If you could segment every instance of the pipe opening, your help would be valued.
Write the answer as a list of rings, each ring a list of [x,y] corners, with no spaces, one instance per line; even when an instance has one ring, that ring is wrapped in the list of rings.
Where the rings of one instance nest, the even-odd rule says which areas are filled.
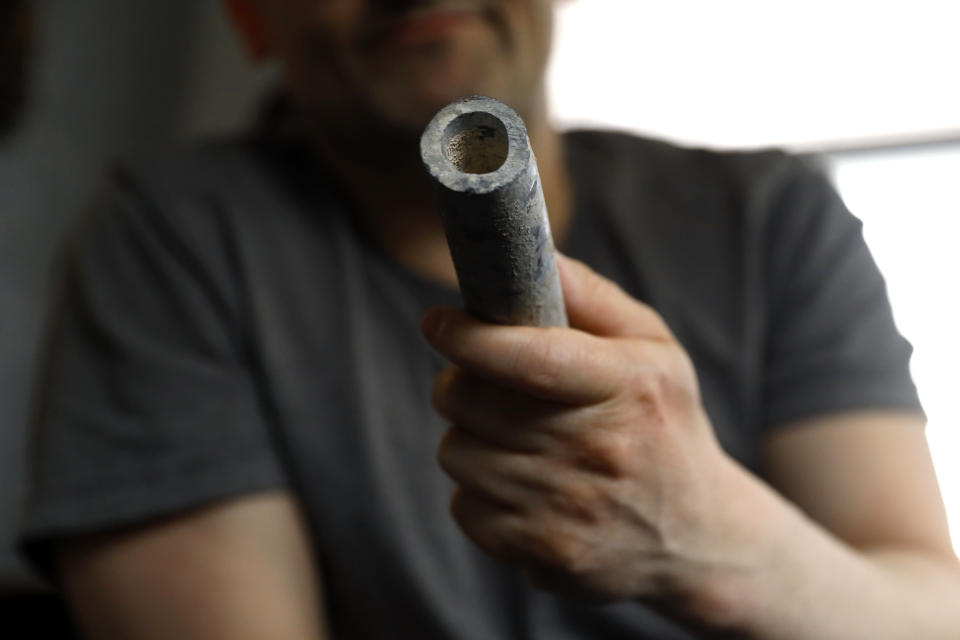
[[[501,120],[486,112],[479,111],[462,114],[447,125],[442,138],[442,154],[462,173],[478,174],[491,173],[500,168],[506,160],[509,148],[509,142],[506,129]]]

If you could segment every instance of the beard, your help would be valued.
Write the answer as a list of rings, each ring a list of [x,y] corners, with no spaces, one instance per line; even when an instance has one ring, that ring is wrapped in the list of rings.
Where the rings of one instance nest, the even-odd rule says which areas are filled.
[[[316,118],[330,122],[358,122],[399,135],[417,137],[436,112],[451,101],[464,95],[483,94],[503,100],[522,112],[530,101],[526,95],[538,80],[525,77],[518,83],[515,71],[516,36],[507,25],[502,2],[494,0],[414,0],[387,2],[372,2],[347,43],[332,41],[326,34],[306,33],[301,43],[301,63],[291,88],[297,102]],[[433,36],[415,33],[405,19],[433,13],[459,14],[466,27],[446,33],[441,30]]]

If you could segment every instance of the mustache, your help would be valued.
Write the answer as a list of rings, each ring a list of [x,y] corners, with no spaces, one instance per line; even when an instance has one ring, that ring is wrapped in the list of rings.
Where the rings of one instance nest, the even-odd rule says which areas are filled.
[[[491,24],[499,34],[505,33],[505,23],[500,8],[498,0],[374,0],[368,4],[369,9],[357,28],[356,43],[363,49],[374,47],[392,32],[400,28],[407,21],[432,14],[448,13],[459,13],[472,14]]]

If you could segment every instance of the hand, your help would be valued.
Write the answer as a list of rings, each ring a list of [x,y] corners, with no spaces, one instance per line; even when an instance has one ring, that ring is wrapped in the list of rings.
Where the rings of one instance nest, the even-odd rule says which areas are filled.
[[[437,377],[434,390],[435,409],[453,423],[439,446],[438,463],[458,485],[451,503],[452,513],[463,532],[488,553],[524,568],[536,585],[601,599],[674,597],[699,575],[733,559],[736,542],[723,523],[733,479],[744,474],[721,450],[702,406],[693,364],[658,314],[578,262],[558,256],[571,329],[498,326],[482,322],[463,311],[435,308],[424,317],[423,332],[430,344],[454,363]]]

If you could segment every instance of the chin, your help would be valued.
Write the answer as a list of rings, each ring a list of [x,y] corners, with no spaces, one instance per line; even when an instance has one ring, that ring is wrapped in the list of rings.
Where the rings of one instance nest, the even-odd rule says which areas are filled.
[[[373,86],[370,97],[375,110],[397,125],[416,128],[420,132],[439,110],[454,100],[466,95],[482,94],[509,101],[504,90],[505,83],[498,80],[500,76],[487,66],[474,65],[470,68],[453,68],[415,69],[413,73],[392,75],[384,82]]]

